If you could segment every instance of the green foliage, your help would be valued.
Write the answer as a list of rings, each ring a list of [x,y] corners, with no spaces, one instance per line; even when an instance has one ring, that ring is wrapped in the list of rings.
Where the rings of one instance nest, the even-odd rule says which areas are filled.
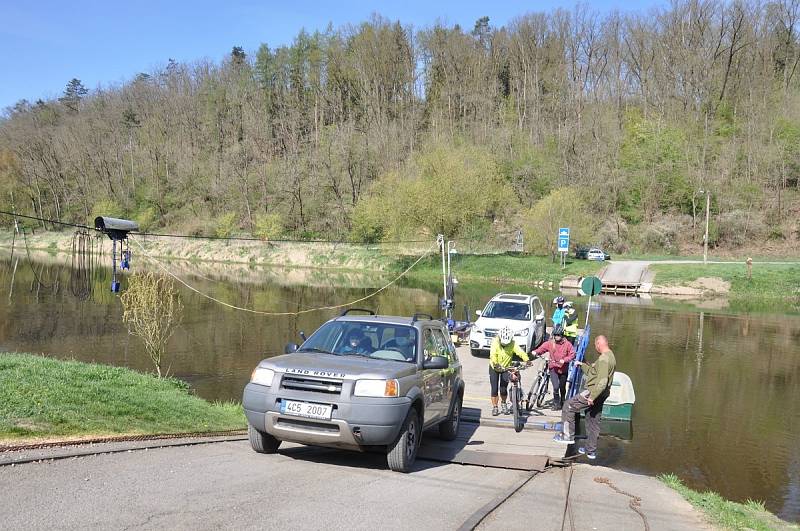
[[[43,437],[96,434],[140,434],[173,433],[241,429],[246,426],[241,406],[237,404],[210,403],[190,394],[187,383],[172,379],[159,379],[123,368],[52,359],[33,355],[1,353],[0,358],[0,438]]]
[[[238,217],[235,211],[220,215],[216,220],[215,236],[223,238],[232,236],[238,227]]]
[[[571,245],[579,244],[592,243],[592,238],[597,224],[589,209],[589,203],[582,190],[570,187],[566,187],[555,190],[539,201],[531,208],[524,212],[521,219],[525,244],[525,251],[529,253],[546,254],[556,253],[556,241],[559,227],[570,227]]]
[[[104,198],[95,202],[92,207],[90,215],[87,222],[90,226],[94,226],[94,219],[99,216],[105,216],[123,218],[126,216],[126,212],[124,208],[111,198]]]
[[[625,125],[625,134],[620,154],[620,166],[629,178],[628,189],[619,200],[626,219],[636,222],[641,220],[641,215],[650,220],[656,212],[676,212],[691,213],[691,200],[693,189],[686,174],[686,137],[683,131],[660,122],[646,119],[636,112],[631,112]]]
[[[371,196],[362,199],[354,214],[354,234],[364,240],[383,235],[401,236],[418,233],[433,235],[441,233],[450,238],[462,233],[466,227],[478,219],[492,219],[504,211],[509,203],[513,203],[513,193],[502,178],[497,164],[489,152],[476,146],[463,145],[451,147],[439,146],[426,151],[409,164],[399,173],[391,172],[383,176]]]
[[[282,216],[277,213],[271,213],[267,214],[260,214],[256,216],[255,223],[254,235],[265,240],[269,240],[278,238],[281,236],[284,229]]]

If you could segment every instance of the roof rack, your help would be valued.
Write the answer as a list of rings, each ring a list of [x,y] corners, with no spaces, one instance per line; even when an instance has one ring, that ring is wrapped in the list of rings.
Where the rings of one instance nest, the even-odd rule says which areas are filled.
[[[340,316],[345,316],[349,315],[350,312],[364,312],[370,315],[376,315],[375,311],[367,309],[357,308],[349,308],[351,309],[347,309],[340,314]]]
[[[428,320],[433,320],[433,318],[430,314],[422,313],[415,313],[412,318],[412,322],[414,322],[418,321],[420,317],[424,317]]]

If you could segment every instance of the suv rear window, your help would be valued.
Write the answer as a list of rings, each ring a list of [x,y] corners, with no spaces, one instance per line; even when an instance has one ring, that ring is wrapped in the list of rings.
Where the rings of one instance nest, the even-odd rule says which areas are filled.
[[[490,301],[481,315],[482,317],[493,318],[519,320],[524,320],[526,321],[531,319],[530,310],[530,305],[523,303],[516,303],[500,301]]]

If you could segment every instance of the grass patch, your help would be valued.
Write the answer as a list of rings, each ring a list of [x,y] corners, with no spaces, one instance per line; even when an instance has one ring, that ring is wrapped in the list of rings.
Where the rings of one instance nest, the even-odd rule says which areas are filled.
[[[757,501],[749,500],[744,503],[732,502],[711,491],[699,492],[689,488],[674,474],[664,474],[657,477],[662,482],[679,493],[694,506],[700,509],[709,519],[713,523],[726,529],[766,531],[778,529],[797,530],[798,526],[781,520],[765,509],[763,503]]]
[[[725,264],[655,264],[650,266],[650,270],[655,273],[654,284],[661,285],[685,285],[702,277],[717,277],[731,283],[730,296],[734,298],[744,297],[751,298],[771,298],[800,300],[800,265],[794,264],[753,264],[752,279],[748,279],[746,266],[742,262]]]
[[[191,394],[187,383],[176,379],[161,379],[123,368],[72,361],[63,361],[34,355],[2,353],[0,357],[0,439],[70,436],[74,435],[179,433],[239,429],[247,427],[241,406],[234,403],[211,403]]]
[[[461,280],[535,282],[542,281],[559,283],[566,275],[585,276],[597,274],[603,267],[604,263],[581,260],[568,261],[565,269],[561,269],[559,262],[554,262],[548,257],[505,254],[496,255],[455,255],[451,262],[451,268],[455,276]],[[411,276],[421,279],[442,278],[441,257],[437,255],[424,260],[410,272]],[[398,263],[397,269],[404,269],[414,261],[407,258]]]

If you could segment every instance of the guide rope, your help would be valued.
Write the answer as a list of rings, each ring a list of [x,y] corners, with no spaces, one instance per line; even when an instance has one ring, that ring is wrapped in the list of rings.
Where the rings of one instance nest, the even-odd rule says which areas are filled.
[[[319,307],[290,312],[270,312],[241,307],[225,302],[199,290],[192,286],[176,275],[166,267],[160,261],[149,254],[141,243],[138,238],[134,238],[129,236],[139,247],[145,257],[149,259],[168,275],[190,290],[205,298],[229,308],[250,313],[267,316],[294,316],[318,311],[340,309],[369,299],[389,288],[402,278],[421,261],[434,251],[435,247],[430,248],[398,276],[387,284],[368,295],[364,297],[342,304]]]

